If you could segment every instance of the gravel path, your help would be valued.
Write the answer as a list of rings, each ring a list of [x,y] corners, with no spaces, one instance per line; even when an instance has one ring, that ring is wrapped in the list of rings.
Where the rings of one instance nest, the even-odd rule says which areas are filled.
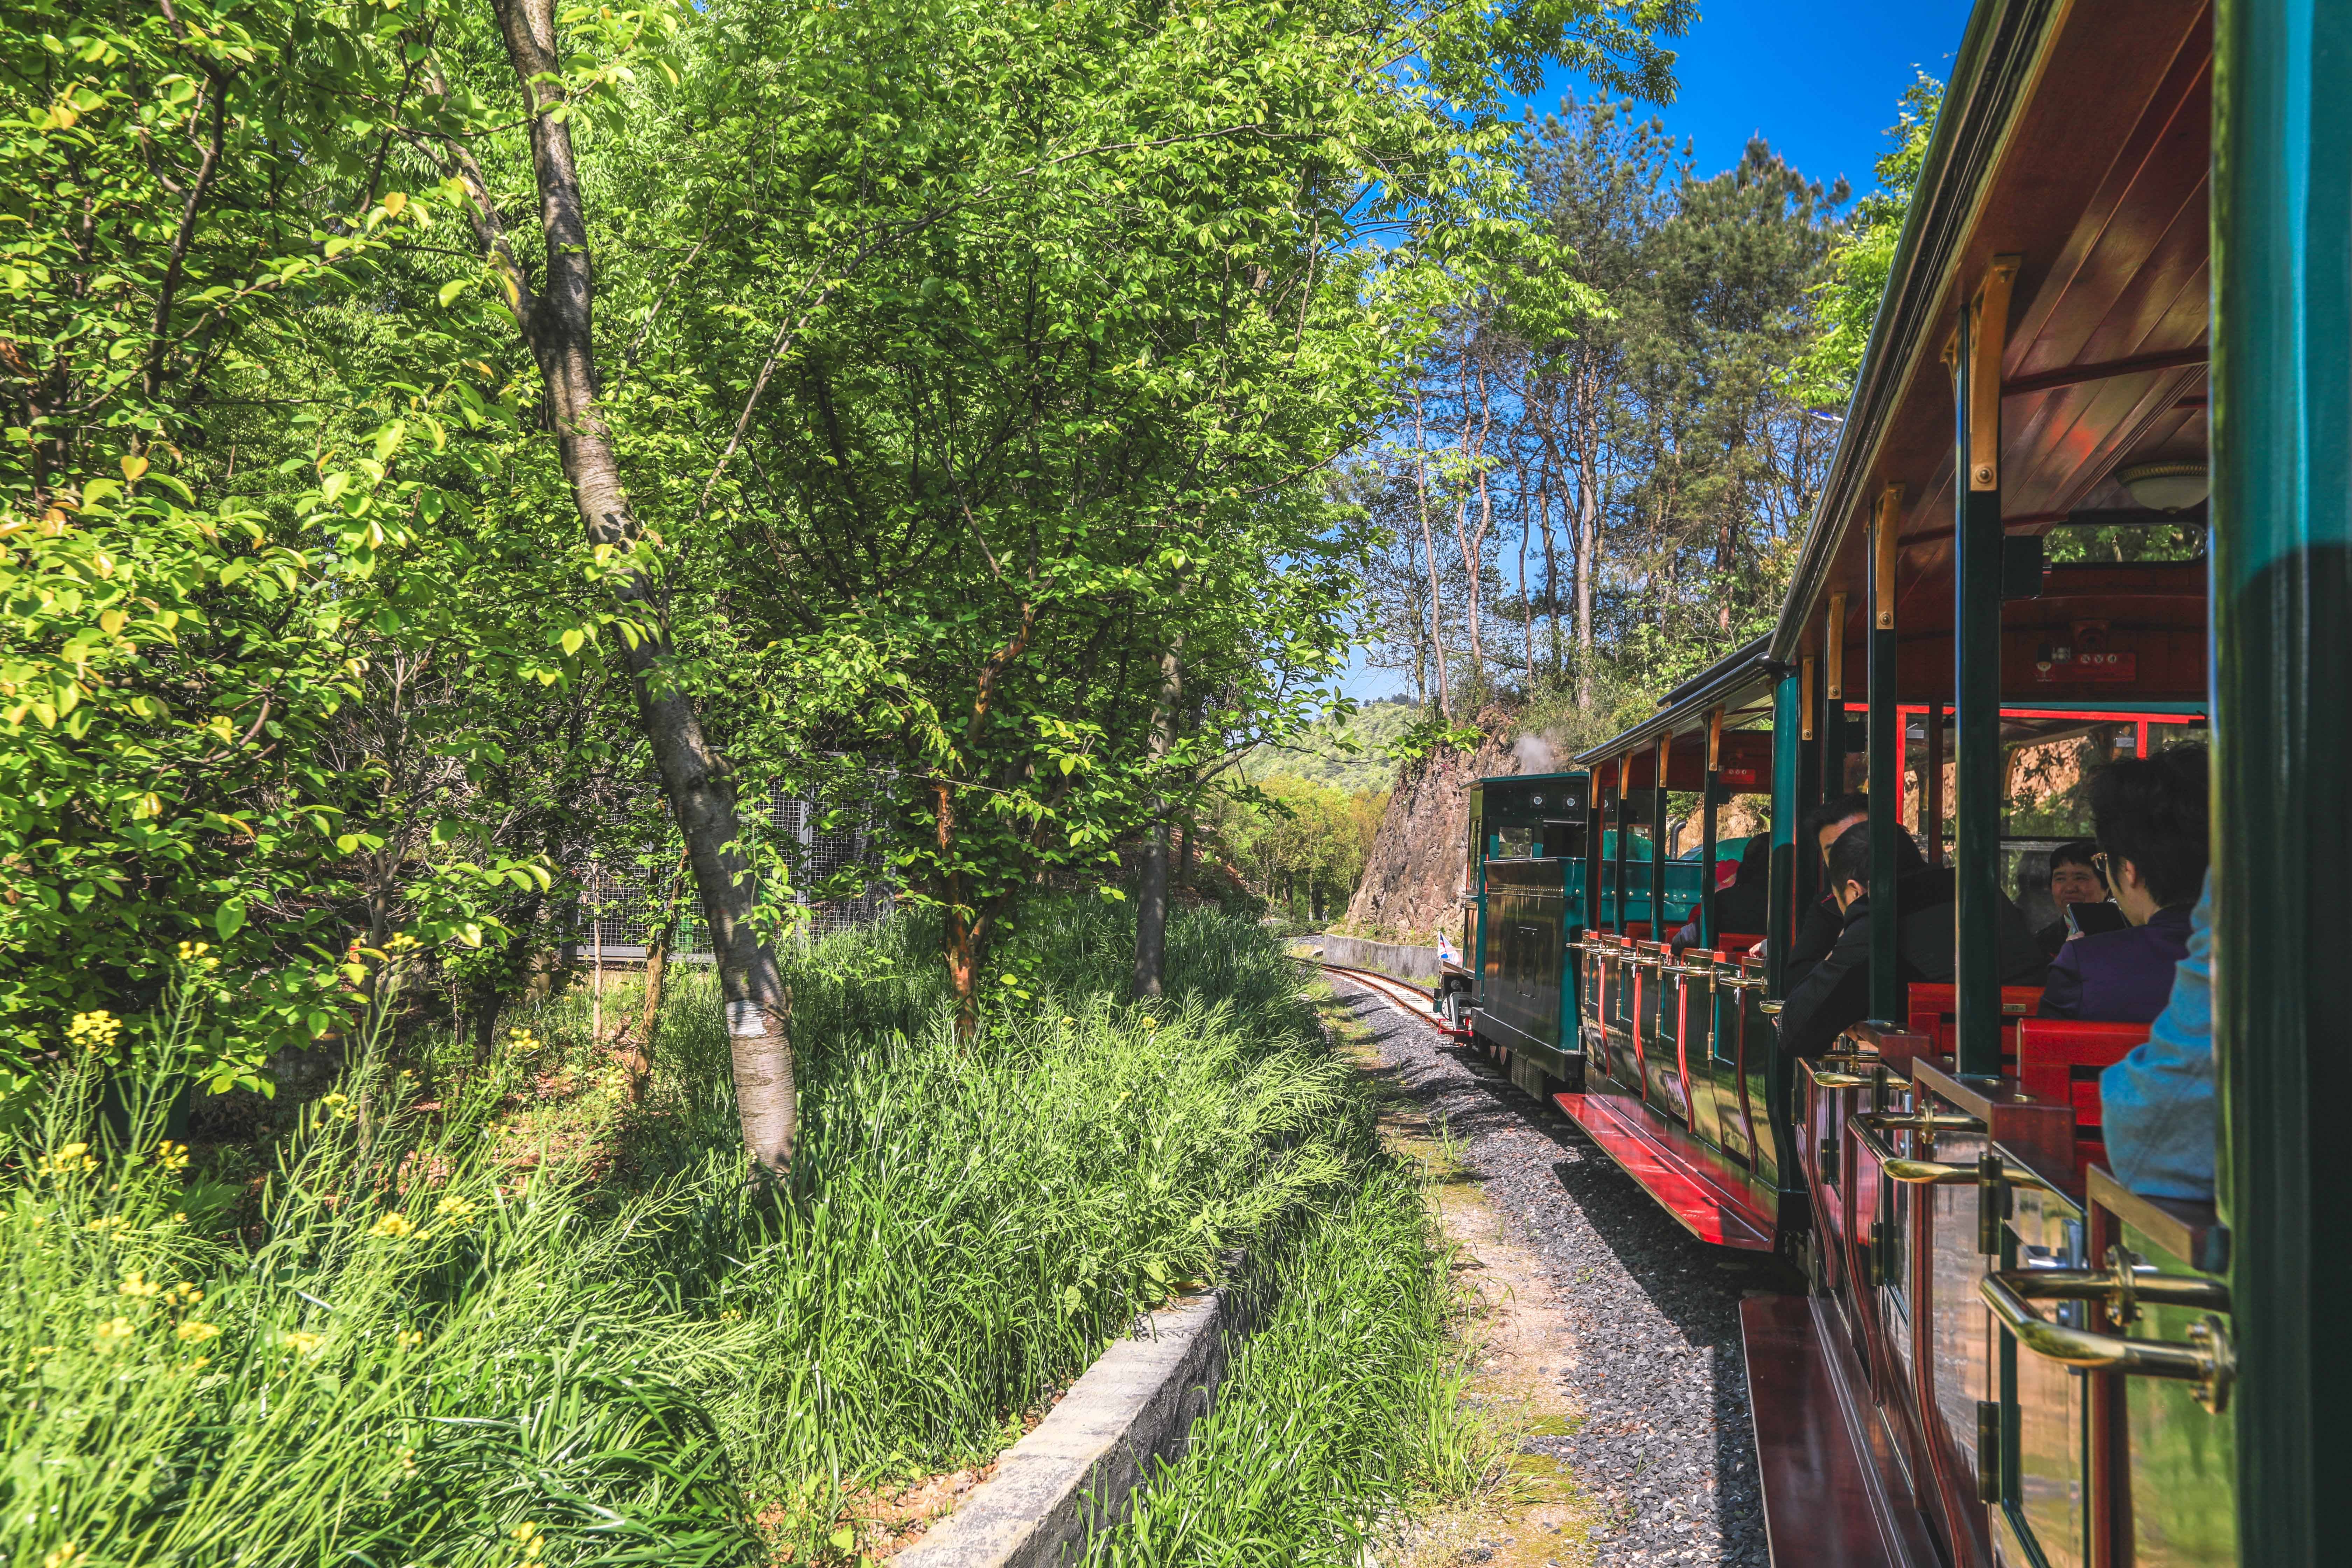
[[[1368,1029],[1407,1094],[1450,1129],[1493,1208],[1517,1221],[1520,1240],[1546,1261],[1576,1340],[1567,1391],[1585,1417],[1570,1436],[1531,1439],[1528,1446],[1566,1460],[1603,1519],[1593,1538],[1601,1568],[1658,1563],[1767,1564],[1737,1309],[1743,1292],[1798,1288],[1795,1277],[1773,1260],[1712,1247],[1691,1237],[1555,1108],[1538,1106],[1487,1061],[1402,1015],[1370,991],[1335,975],[1331,984]]]

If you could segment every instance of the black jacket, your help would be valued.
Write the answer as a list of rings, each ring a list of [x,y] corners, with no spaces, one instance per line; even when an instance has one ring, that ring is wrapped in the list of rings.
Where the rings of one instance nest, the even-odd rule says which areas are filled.
[[[1847,909],[1830,951],[1790,990],[1779,1023],[1781,1049],[1799,1057],[1814,1058],[1830,1048],[1843,1031],[1869,1015],[1869,900],[1865,895]],[[1899,974],[1903,982],[1951,983],[1955,966],[1956,878],[1951,868],[1919,867],[1903,876],[1896,886]],[[2042,954],[2021,912],[2005,900],[2000,929],[2000,966],[2002,984],[2034,984],[2042,971]]]

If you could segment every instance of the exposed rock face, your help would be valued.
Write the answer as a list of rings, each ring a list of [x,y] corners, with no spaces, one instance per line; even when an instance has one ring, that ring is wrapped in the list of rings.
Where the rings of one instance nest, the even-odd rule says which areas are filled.
[[[1462,921],[1458,900],[1465,869],[1468,785],[1479,778],[1520,773],[1521,759],[1512,749],[1513,721],[1502,710],[1488,707],[1476,719],[1484,739],[1474,753],[1443,752],[1408,768],[1394,788],[1341,930],[1355,934],[1415,944],[1433,944],[1442,935],[1459,944]]]

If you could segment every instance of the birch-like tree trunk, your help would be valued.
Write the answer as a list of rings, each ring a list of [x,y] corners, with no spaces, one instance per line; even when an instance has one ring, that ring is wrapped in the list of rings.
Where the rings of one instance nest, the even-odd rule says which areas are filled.
[[[1435,668],[1439,712],[1449,729],[1453,724],[1446,658],[1443,636],[1442,582],[1430,521],[1426,478],[1426,454],[1423,396],[1416,391],[1414,401],[1414,479],[1418,514],[1431,591],[1430,616],[1432,650]]]
[[[614,595],[635,626],[622,650],[645,734],[656,759],[709,920],[730,1041],[733,1079],[743,1137],[758,1176],[782,1179],[793,1159],[797,1130],[794,1061],[788,1033],[788,1003],[774,958],[753,928],[754,886],[741,842],[735,779],[705,734],[694,704],[675,679],[667,613],[657,584],[643,568],[626,566],[613,578]],[[642,538],[600,407],[593,332],[593,279],[580,178],[569,123],[557,110],[565,101],[552,0],[495,0],[499,32],[529,110],[531,155],[545,253],[542,286],[534,293],[515,257],[489,191],[469,153],[454,148],[451,156],[469,193],[478,231],[540,369],[572,498],[591,544],[633,549]]]
[[[1134,998],[1160,996],[1164,987],[1165,943],[1170,892],[1171,804],[1164,795],[1158,801],[1148,836],[1138,900],[1138,923],[1131,988]],[[1177,708],[1181,699],[1181,637],[1180,633],[1160,660],[1161,681],[1154,704],[1150,752],[1153,763],[1161,764],[1174,748]]]

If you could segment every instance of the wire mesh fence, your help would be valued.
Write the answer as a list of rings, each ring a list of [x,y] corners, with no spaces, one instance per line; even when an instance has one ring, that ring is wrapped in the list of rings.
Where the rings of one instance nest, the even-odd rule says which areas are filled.
[[[893,904],[874,798],[850,805],[821,803],[772,788],[758,800],[743,799],[743,827],[761,855],[774,853],[789,868],[799,931],[812,937],[876,923],[887,917]],[[709,921],[674,835],[663,853],[635,856],[623,862],[600,859],[574,869],[583,889],[577,947],[580,957],[623,961],[644,957],[657,928],[675,912],[678,922],[672,944],[673,956],[689,962],[709,960],[711,948]],[[845,882],[853,890],[840,897],[814,898],[811,889],[838,890]]]

